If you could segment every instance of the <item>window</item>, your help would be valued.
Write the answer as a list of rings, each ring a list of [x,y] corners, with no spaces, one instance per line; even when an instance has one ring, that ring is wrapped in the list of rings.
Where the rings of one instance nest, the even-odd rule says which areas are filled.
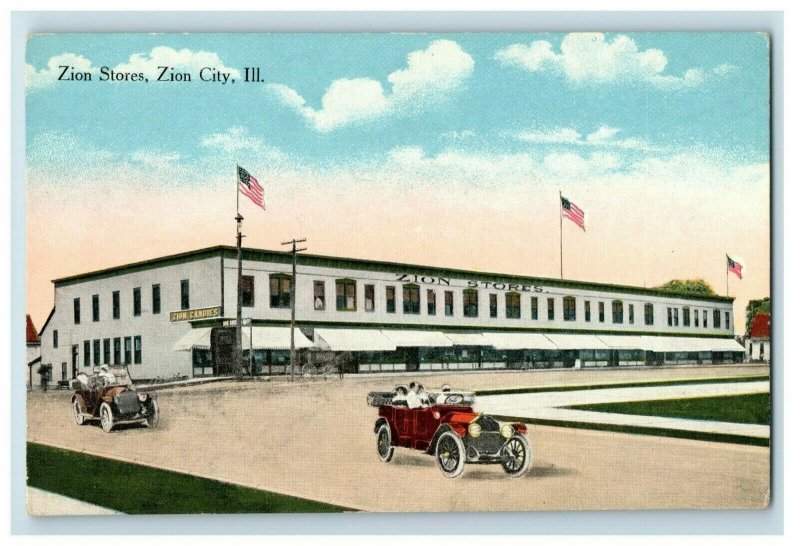
[[[131,337],[124,337],[124,364],[127,365],[131,363],[131,355],[132,357],[131,348],[132,350],[131,343]]]
[[[586,322],[591,322],[591,305],[589,301],[585,301],[584,306],[585,323]]]
[[[396,290],[394,286],[386,286],[386,309],[387,313],[396,313]]]
[[[634,324],[635,320],[634,304],[629,304],[628,307],[628,314],[629,324]]]
[[[80,298],[76,298],[73,300],[74,322],[76,324],[80,324],[80,317],[81,313],[80,312]]]
[[[531,300],[531,319],[534,320],[538,320],[538,297],[532,297]]]
[[[255,307],[255,289],[254,276],[242,275],[242,307]]]
[[[644,317],[646,325],[654,325],[654,309],[653,304],[647,303],[644,306]]]
[[[111,349],[110,344],[110,340],[111,339],[107,338],[103,340],[103,364],[110,364],[110,355]]]
[[[189,280],[185,279],[180,281],[181,305],[181,310],[188,310],[190,307],[190,293]]]
[[[605,322],[605,307],[604,302],[598,302],[598,319],[601,323]]]
[[[427,309],[428,315],[436,315],[436,292],[432,289],[427,289]]]
[[[672,308],[667,307],[667,322],[668,326],[672,326],[673,324]]]
[[[555,313],[554,308],[554,298],[549,298],[547,299],[548,315],[548,320],[554,320]]]
[[[152,287],[152,314],[161,314],[161,301],[160,284],[153,284]]]
[[[120,319],[120,295],[119,291],[113,291],[112,294],[112,315],[113,319]]]
[[[53,346],[54,348],[58,348],[58,330],[53,330]]]
[[[713,327],[716,328],[720,328],[720,310],[714,308],[713,313]]]
[[[698,310],[695,309],[694,312],[694,325],[695,327],[699,327],[699,314]]]
[[[287,308],[291,307],[291,291],[292,279],[290,275],[282,274],[273,274],[269,276],[270,288],[270,308]],[[353,290],[355,287],[353,284]]]
[[[674,326],[679,326],[679,318],[678,314],[679,312],[678,308],[674,308],[672,309],[673,317],[673,322]]]
[[[506,318],[520,319],[521,315],[521,298],[519,293],[514,292],[506,293],[505,299],[506,311]]]
[[[463,292],[463,313],[465,317],[478,317],[478,292],[474,289],[465,289]]]
[[[356,310],[357,301],[356,300],[356,282],[351,279],[336,279],[336,306],[338,311],[352,311]]]
[[[137,287],[133,289],[133,316],[141,316],[141,287]]]
[[[563,317],[565,321],[576,321],[576,301],[574,297],[567,296],[563,298]]]
[[[623,303],[619,300],[614,300],[612,303],[612,323],[619,324],[623,323]]]
[[[91,356],[90,352],[91,348],[90,341],[86,340],[83,344],[84,356],[83,363],[84,367],[90,366]]]
[[[374,285],[365,285],[365,301],[364,303],[366,311],[371,312],[375,311],[375,294]]]
[[[490,317],[495,318],[497,317],[497,294],[491,294],[489,295],[490,299],[490,303],[489,305],[490,313]]]
[[[453,297],[453,291],[445,291],[444,296],[444,310],[446,316],[453,316],[454,312]]]
[[[325,310],[325,285],[324,281],[314,281],[314,310]]]
[[[730,329],[730,314],[727,310],[725,313],[725,329]]]
[[[100,308],[99,295],[92,295],[92,318],[93,322],[99,322]]]
[[[690,326],[690,311],[689,307],[684,307],[682,311],[683,317],[683,326]]]
[[[95,339],[97,340],[93,340],[93,363],[96,367],[100,365],[100,339]]]
[[[405,284],[403,287],[403,312],[406,314],[420,314],[420,290],[418,285],[414,284]]]
[[[141,364],[142,360],[141,341],[141,336],[136,336],[133,338],[134,346],[134,364]]]
[[[113,342],[114,350],[114,364],[121,364],[121,342],[120,338],[114,338]]]
[[[703,310],[703,328],[707,328],[708,327],[708,323],[707,310]]]

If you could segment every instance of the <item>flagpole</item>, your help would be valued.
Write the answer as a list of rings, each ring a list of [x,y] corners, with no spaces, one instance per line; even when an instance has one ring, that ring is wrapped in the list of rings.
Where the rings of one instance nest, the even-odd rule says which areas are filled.
[[[563,204],[561,191],[559,191],[559,205],[560,227],[560,276],[563,281]]]
[[[726,254],[726,297],[730,296],[729,295],[729,262],[730,258]]]
[[[237,212],[235,219],[237,223],[237,233],[236,237],[237,245],[237,305],[236,318],[235,363],[234,374],[237,378],[241,376],[242,354],[242,270],[241,241],[243,236],[241,232],[241,227],[243,218],[239,212],[239,167],[237,163],[236,176]]]

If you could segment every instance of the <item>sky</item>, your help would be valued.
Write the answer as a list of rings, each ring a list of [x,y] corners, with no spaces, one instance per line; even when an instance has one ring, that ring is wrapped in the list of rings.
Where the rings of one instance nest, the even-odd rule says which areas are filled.
[[[747,300],[769,296],[770,258],[769,38],[764,33],[198,34],[49,34],[29,37],[26,54],[27,310],[40,328],[54,303],[51,279],[216,244],[235,244],[236,164],[244,166],[266,189],[266,211],[243,199],[245,246],[280,250],[280,241],[305,237],[311,253],[556,278],[560,277],[560,191],[586,212],[586,231],[563,221],[564,278],[653,287],[675,278],[705,278],[719,294],[726,294],[726,253],[744,264],[744,279],[729,276],[729,294],[735,297],[735,329],[742,334]],[[108,71],[140,75],[148,81],[102,81]],[[91,75],[91,81],[59,80],[60,68]],[[170,67],[165,74],[188,73],[192,81],[159,81],[160,67]],[[245,83],[245,67],[259,67],[261,81]],[[228,81],[200,81],[201,71]]]

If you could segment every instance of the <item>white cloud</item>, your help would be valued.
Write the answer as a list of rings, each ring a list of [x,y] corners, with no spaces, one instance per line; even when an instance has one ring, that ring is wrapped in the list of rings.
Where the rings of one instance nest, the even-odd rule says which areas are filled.
[[[471,130],[464,130],[460,131],[452,130],[440,134],[439,137],[440,140],[456,141],[463,141],[471,138],[475,136],[475,132]]]
[[[88,72],[95,75],[98,71],[98,67],[93,67],[91,61],[81,55],[73,53],[64,53],[59,55],[51,57],[48,61],[46,67],[37,71],[33,65],[26,63],[25,70],[25,83],[26,89],[30,91],[44,88],[52,86],[58,79],[61,75],[64,69],[59,67],[73,67],[67,71],[67,75],[73,72]]]
[[[385,90],[382,82],[368,78],[343,79],[335,80],[326,91],[321,100],[321,108],[317,110],[307,105],[305,100],[299,93],[285,85],[272,83],[265,86],[266,90],[303,117],[318,131],[327,132],[349,124],[378,118],[396,111],[418,109],[425,103],[439,99],[448,92],[459,87],[472,73],[475,61],[457,43],[449,40],[435,40],[426,49],[412,52],[407,56],[407,67],[388,75],[389,89]]]
[[[234,78],[240,78],[240,72],[235,69],[226,67],[222,61],[216,53],[205,51],[194,51],[187,49],[176,50],[166,46],[159,46],[152,49],[149,54],[133,53],[126,63],[122,63],[113,68],[114,71],[124,71],[136,73],[141,72],[151,80],[157,79],[162,70],[158,67],[171,67],[178,71],[188,71],[194,79],[202,68],[209,67],[228,74]]]
[[[620,139],[616,138],[622,129],[603,125],[585,136],[574,128],[566,127],[543,131],[523,131],[514,135],[515,139],[525,142],[540,144],[562,144],[580,146],[587,146],[617,148],[633,150],[653,151],[657,148],[640,138],[628,138]]]
[[[132,161],[142,164],[149,167],[160,167],[166,165],[172,164],[180,160],[180,156],[178,153],[170,152],[159,152],[144,150],[136,150],[131,157]]]
[[[619,158],[615,155],[604,153],[593,153],[586,157],[573,153],[553,153],[545,156],[543,164],[551,175],[556,174],[577,175],[591,173],[600,173],[617,169],[620,165]]]
[[[503,64],[518,67],[532,72],[550,71],[562,74],[572,83],[579,85],[590,85],[626,82],[643,82],[662,88],[685,88],[698,86],[706,80],[704,72],[696,68],[687,69],[682,76],[664,74],[668,61],[663,51],[656,49],[640,50],[632,38],[620,34],[608,41],[603,33],[570,33],[562,40],[559,51],[554,50],[553,44],[544,40],[535,41],[530,44],[513,44],[496,52],[494,58]]]
[[[718,75],[723,77],[731,75],[738,72],[739,68],[733,64],[724,63],[717,66],[713,69],[714,74]]]
[[[561,128],[548,131],[540,132],[530,131],[526,131],[519,133],[515,136],[518,140],[535,143],[579,143],[582,135],[574,129],[570,128]]]

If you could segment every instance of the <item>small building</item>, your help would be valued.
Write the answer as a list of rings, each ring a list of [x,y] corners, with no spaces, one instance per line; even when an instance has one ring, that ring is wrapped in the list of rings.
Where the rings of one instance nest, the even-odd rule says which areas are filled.
[[[760,362],[769,362],[771,359],[771,348],[770,344],[771,334],[771,315],[768,313],[759,313],[754,316],[745,340],[745,348],[748,360]]]
[[[26,361],[27,365],[26,384],[28,389],[39,383],[38,376],[39,365],[41,361],[41,355],[40,338],[30,316],[26,314]]]

